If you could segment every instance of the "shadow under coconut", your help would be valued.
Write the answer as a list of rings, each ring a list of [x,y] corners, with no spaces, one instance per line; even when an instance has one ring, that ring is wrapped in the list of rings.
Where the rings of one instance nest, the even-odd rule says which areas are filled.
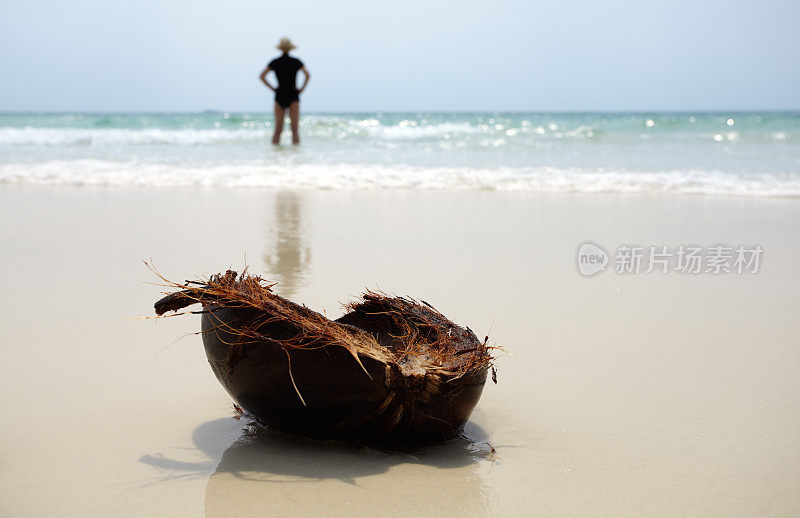
[[[228,473],[238,478],[246,478],[268,482],[289,482],[301,479],[310,480],[337,479],[350,484],[356,484],[359,478],[385,472],[395,465],[408,463],[424,465],[439,469],[456,468],[476,463],[486,457],[487,451],[481,449],[481,445],[490,450],[483,442],[487,440],[481,428],[472,423],[468,423],[465,432],[473,444],[463,439],[456,439],[447,443],[419,448],[406,452],[376,450],[368,447],[359,448],[350,444],[338,441],[321,441],[282,433],[251,423],[244,429],[242,434],[223,454],[214,473]]]
[[[482,429],[471,421],[464,429],[472,444],[461,438],[444,444],[415,449],[411,452],[388,452],[367,448],[359,448],[337,441],[319,441],[277,432],[251,423],[223,454],[206,487],[205,504],[206,516],[227,515],[255,512],[275,514],[304,515],[321,513],[325,515],[373,513],[377,510],[404,508],[413,515],[430,512],[441,506],[441,512],[459,510],[472,516],[485,507],[485,492],[479,467],[490,469],[486,462],[490,448],[481,442],[487,439]]]
[[[287,482],[332,479],[356,485],[361,478],[386,472],[394,466],[402,464],[416,464],[437,469],[460,468],[476,464],[489,456],[490,447],[485,444],[487,437],[482,428],[470,420],[466,425],[464,435],[472,441],[457,439],[443,444],[424,447],[408,452],[387,452],[366,447],[360,448],[338,441],[321,441],[287,434],[262,427],[245,417],[238,421],[230,416],[203,423],[193,431],[192,440],[195,448],[205,456],[206,460],[190,462],[172,458],[159,454],[142,456],[139,461],[159,469],[166,474],[158,480],[184,479],[223,473],[238,479],[266,482]]]

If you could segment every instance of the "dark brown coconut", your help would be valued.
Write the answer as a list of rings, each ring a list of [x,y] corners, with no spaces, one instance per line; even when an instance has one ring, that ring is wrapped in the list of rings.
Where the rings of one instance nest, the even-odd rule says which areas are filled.
[[[320,438],[339,438],[379,445],[410,445],[443,441],[459,434],[481,395],[491,361],[485,342],[480,342],[471,330],[457,326],[431,307],[412,300],[367,292],[361,302],[349,306],[349,311],[336,321],[277,296],[260,278],[229,271],[202,283],[193,283],[155,303],[158,315],[196,303],[203,304],[202,335],[207,357],[215,375],[238,404],[261,423],[286,432]]]

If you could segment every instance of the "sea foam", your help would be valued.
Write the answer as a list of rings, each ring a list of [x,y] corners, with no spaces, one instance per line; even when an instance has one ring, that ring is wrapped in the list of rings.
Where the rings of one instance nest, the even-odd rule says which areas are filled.
[[[546,167],[508,168],[427,167],[373,164],[309,164],[279,165],[266,163],[256,164],[193,166],[95,160],[54,160],[49,162],[0,164],[0,183],[20,185],[137,187],[196,187],[363,190],[368,189],[475,190],[491,190],[512,192],[563,193],[666,193],[782,197],[800,197],[800,174],[758,174],[738,175],[721,171],[677,170],[654,171],[594,170]]]

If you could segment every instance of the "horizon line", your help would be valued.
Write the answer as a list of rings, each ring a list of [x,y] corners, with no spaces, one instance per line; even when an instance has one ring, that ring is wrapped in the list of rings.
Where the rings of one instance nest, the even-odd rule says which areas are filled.
[[[511,114],[713,114],[736,113],[800,113],[800,108],[760,109],[756,108],[740,109],[685,109],[665,110],[661,109],[643,110],[619,110],[615,109],[603,110],[338,110],[310,110],[302,113],[307,115],[360,114]],[[0,110],[0,115],[68,115],[75,114],[98,115],[178,115],[193,114],[197,115],[210,114],[246,114],[273,115],[273,111],[260,111],[206,109],[204,110],[47,110]]]

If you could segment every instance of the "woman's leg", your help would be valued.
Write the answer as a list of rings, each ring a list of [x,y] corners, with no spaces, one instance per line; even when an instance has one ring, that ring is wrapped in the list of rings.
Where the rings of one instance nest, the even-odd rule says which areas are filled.
[[[286,109],[280,105],[276,102],[274,105],[275,129],[272,141],[273,144],[279,144],[284,122],[285,114]]]
[[[299,120],[299,102],[295,101],[290,105],[289,109],[290,123],[292,134],[292,140],[293,144],[299,144],[299,134],[298,130]]]

